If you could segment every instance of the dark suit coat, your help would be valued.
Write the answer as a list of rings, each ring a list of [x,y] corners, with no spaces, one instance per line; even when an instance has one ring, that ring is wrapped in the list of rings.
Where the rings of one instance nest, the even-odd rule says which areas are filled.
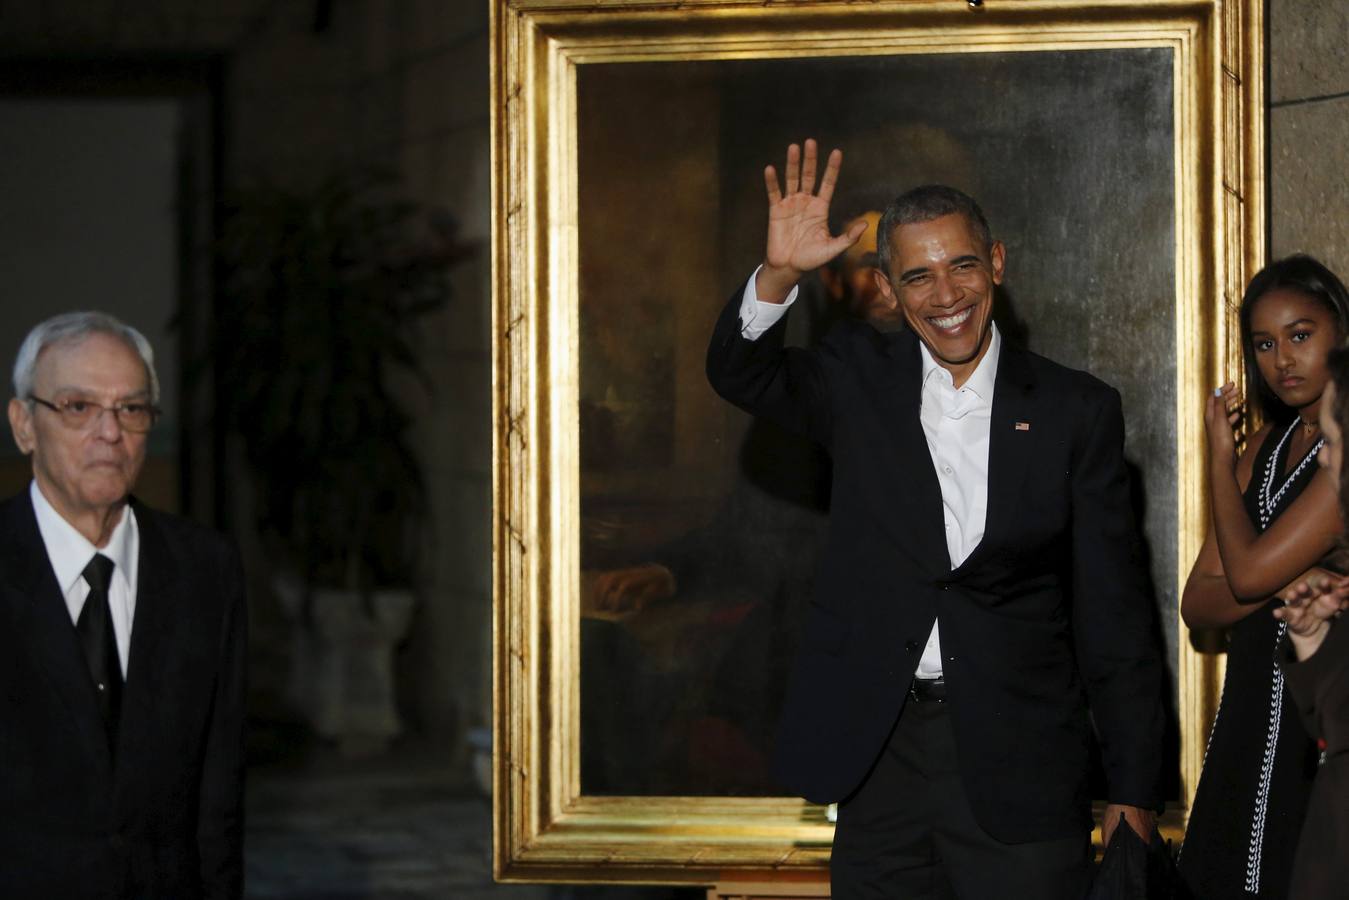
[[[1286,645],[1282,662],[1288,686],[1309,733],[1325,741],[1325,761],[1316,774],[1307,814],[1297,846],[1290,900],[1331,900],[1349,897],[1349,781],[1349,619],[1341,617],[1333,626],[1319,649],[1305,661],[1296,662]]]
[[[0,505],[0,896],[12,900],[239,897],[242,890],[242,779],[246,611],[240,561],[224,539],[206,529],[135,504],[139,536],[138,589],[115,758],[110,752],[86,661],[39,531],[27,490]]]
[[[1133,524],[1123,452],[1123,421],[1118,392],[1085,373],[1075,372],[1003,342],[995,384],[990,432],[987,517],[984,539],[953,572],[945,539],[942,496],[919,416],[922,365],[918,340],[910,330],[884,336],[863,323],[842,323],[813,352],[782,348],[783,319],[755,342],[740,337],[738,295],[725,308],[714,331],[707,363],[710,382],[722,396],[746,410],[809,435],[824,445],[834,461],[830,529],[778,731],[776,769],[783,785],[818,803],[841,800],[858,787],[888,740],[932,625],[938,617],[950,710],[966,792],[982,828],[1008,843],[1078,834],[1091,823],[1087,779],[1090,728],[1087,699],[1101,740],[1111,802],[1158,807],[1163,733],[1162,673],[1147,582]]]

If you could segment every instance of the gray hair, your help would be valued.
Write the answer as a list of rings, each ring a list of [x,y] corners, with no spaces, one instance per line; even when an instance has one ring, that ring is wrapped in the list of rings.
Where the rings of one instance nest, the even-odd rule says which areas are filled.
[[[888,276],[891,250],[890,239],[894,230],[901,225],[927,222],[952,214],[962,215],[970,225],[986,252],[992,247],[991,231],[983,212],[975,201],[960,190],[945,185],[935,184],[914,188],[899,196],[886,207],[878,225],[876,238],[879,268]]]
[[[137,353],[145,366],[149,383],[151,404],[157,404],[160,396],[159,381],[155,370],[153,350],[148,340],[135,328],[106,313],[94,311],[79,311],[61,314],[41,322],[31,330],[20,345],[13,368],[13,385],[16,397],[31,403],[36,366],[41,353],[49,347],[61,344],[76,343],[94,334],[106,334],[121,340]]]

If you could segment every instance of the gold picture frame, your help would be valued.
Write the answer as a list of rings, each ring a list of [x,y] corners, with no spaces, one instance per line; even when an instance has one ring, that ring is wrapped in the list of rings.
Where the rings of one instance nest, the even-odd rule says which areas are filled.
[[[1263,5],[1257,0],[684,0],[496,0],[492,20],[494,528],[494,858],[499,880],[708,884],[731,881],[818,881],[825,877],[832,829],[822,808],[788,797],[596,794],[583,791],[581,768],[581,424],[583,346],[580,308],[583,216],[579,80],[616,66],[670,66],[780,60],[931,59],[959,54],[1032,54],[1161,50],[1170,75],[1171,246],[1168,394],[1174,415],[1174,496],[1165,499],[1175,562],[1167,589],[1176,595],[1203,539],[1207,518],[1201,404],[1205,388],[1241,372],[1235,312],[1247,278],[1262,264],[1265,251]],[[1178,837],[1197,779],[1221,680],[1221,657],[1196,652],[1178,615],[1174,623],[1180,802],[1165,818],[1163,832]]]

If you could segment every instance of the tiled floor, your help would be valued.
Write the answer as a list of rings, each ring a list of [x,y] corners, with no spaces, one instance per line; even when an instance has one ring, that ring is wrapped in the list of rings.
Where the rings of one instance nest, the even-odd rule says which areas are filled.
[[[704,892],[666,888],[612,888],[493,884],[491,876],[490,802],[463,776],[455,776],[427,748],[403,748],[378,759],[345,760],[330,751],[311,753],[305,761],[289,760],[256,767],[249,773],[246,853],[247,897],[255,900],[637,900],[702,900]]]

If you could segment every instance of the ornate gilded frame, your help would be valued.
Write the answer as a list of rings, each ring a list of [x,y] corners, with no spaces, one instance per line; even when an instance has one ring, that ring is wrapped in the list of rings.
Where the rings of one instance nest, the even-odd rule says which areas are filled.
[[[1200,400],[1206,387],[1241,371],[1235,312],[1245,283],[1266,252],[1263,5],[1257,0],[776,0],[497,0],[492,19],[494,526],[495,873],[499,880],[700,883],[734,880],[817,880],[826,867],[832,830],[821,808],[788,798],[604,797],[582,794],[579,771],[579,620],[578,257],[576,72],[593,63],[881,54],[1159,47],[1173,50],[1175,149],[1175,314],[1178,553],[1183,572],[1201,545],[1207,514]],[[1178,674],[1182,785],[1186,798],[1193,794],[1220,683],[1221,658],[1194,652],[1182,622]],[[1168,814],[1165,830],[1176,835],[1183,826],[1185,809]]]

